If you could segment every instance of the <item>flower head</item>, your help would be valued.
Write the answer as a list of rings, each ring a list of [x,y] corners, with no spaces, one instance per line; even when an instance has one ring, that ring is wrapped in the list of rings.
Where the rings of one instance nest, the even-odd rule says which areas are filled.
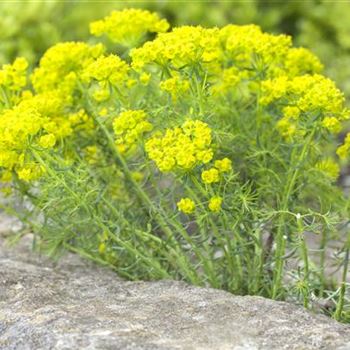
[[[210,210],[210,211],[215,212],[219,212],[221,210],[222,202],[222,198],[218,196],[215,196],[210,199],[208,206]]]
[[[219,171],[215,168],[211,168],[211,169],[203,171],[201,175],[202,180],[205,184],[209,184],[217,182],[220,180]]]
[[[350,150],[350,133],[348,133],[345,138],[343,145],[342,145],[338,147],[336,152],[338,156],[342,159],[344,159],[349,156]]]
[[[85,69],[87,67],[97,58],[103,54],[104,49],[103,45],[99,44],[91,46],[83,42],[66,42],[64,43],[59,43],[48,49],[41,59],[39,67],[35,69],[31,77],[32,82],[34,87],[37,92],[43,92],[58,89],[69,95],[77,85],[79,76],[82,76]]]
[[[44,148],[51,148],[55,145],[56,141],[56,138],[54,134],[48,134],[40,137],[39,141],[39,145]]]
[[[152,125],[147,119],[147,115],[145,111],[141,110],[128,110],[121,113],[114,119],[113,126],[116,137],[116,145],[118,149],[121,153],[124,153],[134,148],[134,147],[142,136],[145,133],[152,130]]]
[[[222,160],[216,160],[214,164],[216,169],[218,169],[220,173],[225,172],[230,172],[228,171],[232,170],[232,162],[231,160],[227,158],[223,158]]]
[[[2,66],[2,69],[0,69],[0,86],[4,86],[11,91],[20,91],[27,83],[27,73],[28,63],[25,58],[19,57],[11,64],[6,64]]]
[[[186,214],[191,214],[195,209],[195,203],[189,198],[182,198],[177,204],[178,210]]]
[[[105,33],[113,42],[125,45],[126,46],[133,47],[139,43],[139,42],[147,32],[159,33],[168,31],[169,25],[165,19],[161,19],[156,13],[152,13],[146,10],[138,9],[125,9],[121,11],[114,11],[102,20],[95,21],[90,24],[90,33],[96,36],[101,36]]]
[[[198,120],[188,120],[180,127],[176,127],[172,129],[167,129],[163,136],[155,136],[146,142],[146,151],[148,155],[157,165],[162,172],[166,172],[176,168],[184,170],[191,170],[195,165],[208,163],[213,158],[213,152],[211,148],[211,130],[207,124]]]
[[[340,169],[338,164],[332,159],[330,159],[329,158],[318,162],[315,167],[320,171],[322,172],[328,177],[333,180],[335,180],[339,177]]]

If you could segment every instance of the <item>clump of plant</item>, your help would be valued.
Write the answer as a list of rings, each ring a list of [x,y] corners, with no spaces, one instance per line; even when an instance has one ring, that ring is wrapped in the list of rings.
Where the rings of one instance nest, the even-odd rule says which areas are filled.
[[[290,36],[265,34],[255,25],[242,26],[230,25],[220,28],[184,26],[169,30],[168,22],[145,10],[128,9],[118,12],[91,24],[91,33],[99,37],[106,35],[114,44],[125,48],[122,57],[110,52],[100,43],[70,42],[60,43],[50,48],[29,75],[26,60],[20,58],[0,70],[0,162],[2,189],[9,196],[26,204],[18,214],[35,232],[38,246],[51,254],[67,249],[110,266],[123,276],[132,280],[169,278],[180,279],[197,285],[221,288],[237,294],[249,294],[300,301],[310,309],[317,301],[330,300],[330,313],[340,320],[346,320],[349,314],[346,287],[349,247],[347,236],[348,201],[337,184],[340,169],[339,158],[346,158],[350,150],[350,135],[338,146],[335,138],[350,113],[344,107],[344,97],[332,81],[321,74],[322,65],[312,53],[303,48],[293,48]],[[339,240],[343,254],[337,258],[343,273],[338,285],[326,275],[326,253],[332,238]],[[307,240],[319,236],[320,248],[311,253]]]

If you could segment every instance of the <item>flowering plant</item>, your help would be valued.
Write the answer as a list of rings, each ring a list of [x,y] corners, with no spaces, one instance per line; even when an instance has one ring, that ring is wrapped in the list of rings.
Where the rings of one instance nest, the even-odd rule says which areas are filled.
[[[335,303],[331,312],[339,319],[347,318],[345,287],[349,248],[343,228],[348,216],[348,200],[337,184],[340,168],[338,157],[346,159],[350,149],[350,135],[340,147],[335,139],[349,116],[342,94],[331,80],[321,75],[322,65],[312,53],[303,48],[293,48],[290,36],[265,34],[255,25],[208,28],[185,26],[169,30],[168,22],[145,10],[129,9],[113,13],[104,19],[91,24],[91,33],[99,37],[106,35],[121,50],[119,55],[108,51],[101,43],[67,42],[54,45],[43,56],[38,67],[29,74],[26,61],[20,58],[0,71],[0,170],[3,191],[16,200],[21,199],[25,205],[18,215],[34,229],[40,248],[52,254],[65,248],[112,267],[122,276],[131,279],[177,278],[199,285],[208,285],[240,294],[255,294],[281,299],[292,298],[311,308],[315,300],[330,297]],[[344,242],[345,262],[340,288],[332,287],[325,273],[327,244],[333,236]],[[319,254],[310,253],[307,238],[321,236]]]

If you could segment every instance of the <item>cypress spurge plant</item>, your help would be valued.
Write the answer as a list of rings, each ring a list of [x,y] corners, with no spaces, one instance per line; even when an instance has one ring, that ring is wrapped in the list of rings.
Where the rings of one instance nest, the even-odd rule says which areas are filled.
[[[35,232],[38,246],[52,255],[67,249],[109,266],[128,279],[180,279],[197,285],[221,288],[237,294],[251,294],[298,301],[310,309],[316,300],[330,299],[335,302],[329,311],[339,320],[346,320],[349,305],[346,291],[349,248],[346,226],[348,218],[348,200],[337,183],[341,163],[345,163],[350,149],[350,135],[341,146],[337,144],[337,138],[350,114],[345,108],[343,95],[331,80],[321,75],[322,65],[312,53],[303,48],[293,48],[290,36],[265,34],[255,25],[241,26],[231,25],[221,28],[181,27],[170,30],[167,21],[147,11],[128,9],[91,24],[91,33],[99,37],[106,35],[118,49],[111,53],[94,38],[91,43],[77,42],[59,43],[45,53],[38,66],[29,73],[25,59],[20,58],[0,70],[0,159],[2,190],[10,197],[25,204],[20,215]],[[338,287],[325,273],[325,254],[331,239],[336,238],[344,247],[342,277]],[[312,254],[308,241],[320,237],[320,249]]]

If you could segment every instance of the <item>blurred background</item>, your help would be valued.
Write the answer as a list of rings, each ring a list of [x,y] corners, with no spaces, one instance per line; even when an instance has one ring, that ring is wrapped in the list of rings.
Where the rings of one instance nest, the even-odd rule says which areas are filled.
[[[346,94],[350,98],[350,1],[327,1],[323,0],[285,1],[240,0],[234,1],[137,1],[66,1],[58,0],[26,1],[8,1],[0,0],[0,64],[10,62],[17,56],[23,56],[33,63],[37,62],[43,52],[49,47],[59,41],[76,40],[83,40],[89,37],[88,26],[90,21],[104,17],[112,10],[133,7],[145,8],[152,11],[156,11],[166,18],[173,26],[185,24],[200,24],[204,26],[222,26],[229,23],[242,24],[258,23],[265,31],[276,33],[286,33],[292,35],[295,46],[304,46],[309,48],[320,57],[326,68],[326,74],[334,79]]]

